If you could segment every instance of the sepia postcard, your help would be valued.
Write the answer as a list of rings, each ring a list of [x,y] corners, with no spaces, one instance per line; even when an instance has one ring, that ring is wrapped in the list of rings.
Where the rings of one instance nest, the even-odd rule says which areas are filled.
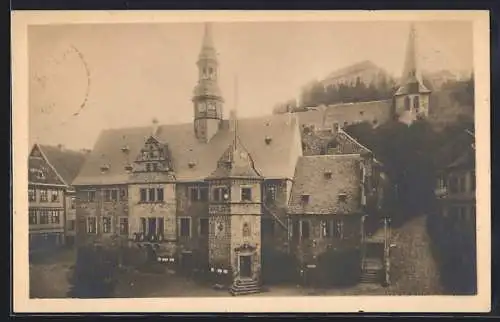
[[[487,11],[63,11],[25,11],[12,13],[13,151],[13,255],[12,260],[14,312],[490,312],[490,116],[489,15]]]

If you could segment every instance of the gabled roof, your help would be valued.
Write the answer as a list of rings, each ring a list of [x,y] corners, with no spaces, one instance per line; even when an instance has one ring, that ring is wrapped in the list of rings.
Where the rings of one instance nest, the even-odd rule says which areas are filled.
[[[68,186],[71,186],[78,173],[82,166],[85,160],[86,156],[84,153],[54,146],[37,144],[34,146],[39,148],[43,156],[47,161],[49,165],[53,168],[57,175],[64,184]]]
[[[334,155],[308,156],[300,157],[296,166],[294,182],[292,187],[291,196],[289,203],[289,212],[292,214],[316,214],[320,215],[333,214],[339,215],[357,213],[361,212],[360,185],[360,167],[359,163],[362,157],[358,154],[351,154],[347,155]],[[303,195],[308,195],[309,200],[306,204],[302,198]],[[347,195],[345,201],[338,197],[343,194]],[[325,172],[331,172],[331,178],[325,177]]]
[[[405,83],[400,86],[394,95],[397,96],[409,94],[418,94],[416,93],[423,94],[427,94],[432,92],[420,81],[416,81],[413,83]]]
[[[475,163],[475,139],[474,132],[468,129],[465,129],[453,137],[453,140],[446,143],[440,148],[434,157],[434,162],[437,168],[441,170],[446,170],[454,168],[458,166],[473,166]]]
[[[238,135],[248,152],[252,155],[255,165],[255,169],[263,176],[269,178],[292,178],[297,158],[300,154],[300,131],[295,117],[290,115],[270,115],[265,117],[238,119]],[[223,121],[222,127],[218,132],[207,144],[197,140],[194,134],[193,123],[166,125],[159,126],[155,136],[159,140],[168,146],[172,159],[172,165],[177,181],[201,181],[211,174],[215,168],[218,160],[234,139],[234,133],[229,127],[228,121]],[[151,134],[151,127],[137,127],[135,128],[111,129],[102,131],[91,153],[75,181],[74,185],[90,185],[123,184],[128,182],[129,176],[124,167],[135,159],[145,141]],[[105,173],[101,173],[100,167],[104,164],[108,164],[109,168]],[[126,144],[130,150],[128,154],[124,153],[120,148]],[[272,139],[268,145],[266,138]]]
[[[238,138],[227,148],[218,161],[216,168],[207,179],[226,178],[252,178],[261,179],[262,177],[255,168],[253,158],[243,146]]]

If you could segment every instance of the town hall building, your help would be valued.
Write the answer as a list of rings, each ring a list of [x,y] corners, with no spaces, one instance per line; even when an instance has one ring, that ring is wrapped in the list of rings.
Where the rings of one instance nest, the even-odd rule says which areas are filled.
[[[297,115],[289,114],[240,119],[233,110],[229,119],[223,119],[224,99],[218,84],[219,67],[210,24],[205,24],[202,48],[197,61],[199,76],[193,94],[193,121],[189,123],[141,127],[103,130],[73,184],[77,195],[77,241],[80,246],[91,244],[114,245],[118,239],[122,244],[147,250],[154,261],[160,261],[180,271],[202,270],[228,285],[234,294],[257,292],[263,283],[284,274],[275,262],[291,258],[289,268],[299,273],[302,268],[321,265],[319,259],[324,252],[341,248],[351,248],[363,252],[363,218],[380,210],[380,200],[384,185],[383,167],[368,150],[346,134],[341,134],[328,155],[304,155],[301,125]]]

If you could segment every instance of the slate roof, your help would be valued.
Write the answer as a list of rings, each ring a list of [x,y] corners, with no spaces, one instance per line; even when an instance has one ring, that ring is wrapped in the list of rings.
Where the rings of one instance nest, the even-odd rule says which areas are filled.
[[[48,161],[54,168],[56,172],[60,175],[66,185],[71,186],[73,182],[85,161],[86,155],[80,152],[54,146],[44,145],[38,145],[41,151]]]
[[[361,211],[360,194],[360,167],[359,163],[362,157],[358,154],[351,154],[349,155],[338,155],[304,156],[299,158],[296,168],[294,182],[289,203],[289,213],[298,215],[303,214],[315,214],[319,215],[334,214],[340,215],[358,213]],[[309,195],[309,201],[305,204],[302,199],[302,195]],[[343,201],[339,199],[339,194],[346,194],[346,200]],[[325,171],[331,172],[331,178],[325,178]]]
[[[208,178],[210,179],[219,178],[256,178],[260,180],[261,176],[255,168],[255,165],[252,157],[244,147],[238,138],[226,150],[217,162],[217,167]]]
[[[293,178],[297,157],[301,154],[300,145],[300,132],[296,118],[290,115],[270,115],[262,117],[242,119],[238,120],[238,134],[242,143],[252,156],[255,164],[255,169],[263,176],[269,178]],[[162,143],[167,144],[171,154],[173,170],[178,181],[201,181],[210,175],[215,168],[219,159],[231,144],[234,138],[234,133],[229,127],[229,122],[225,120],[220,130],[208,143],[199,142],[194,135],[193,123],[176,124],[159,126],[155,136]],[[146,139],[151,136],[152,127],[142,127],[114,129],[105,130],[101,132],[93,149],[74,183],[76,185],[100,185],[123,184],[129,182],[129,176],[124,167],[134,161]],[[110,167],[105,173],[101,173],[101,167],[104,163]],[[129,153],[125,153],[120,149],[127,145]],[[268,145],[266,138],[272,138]]]

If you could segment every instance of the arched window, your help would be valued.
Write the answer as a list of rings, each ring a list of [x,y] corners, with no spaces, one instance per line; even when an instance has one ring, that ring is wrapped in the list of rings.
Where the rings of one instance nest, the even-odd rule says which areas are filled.
[[[420,104],[419,100],[419,96],[415,96],[417,97],[414,97],[413,102],[413,107],[416,112],[420,111],[419,110]]]
[[[406,96],[404,102],[405,110],[410,110],[410,97]]]

